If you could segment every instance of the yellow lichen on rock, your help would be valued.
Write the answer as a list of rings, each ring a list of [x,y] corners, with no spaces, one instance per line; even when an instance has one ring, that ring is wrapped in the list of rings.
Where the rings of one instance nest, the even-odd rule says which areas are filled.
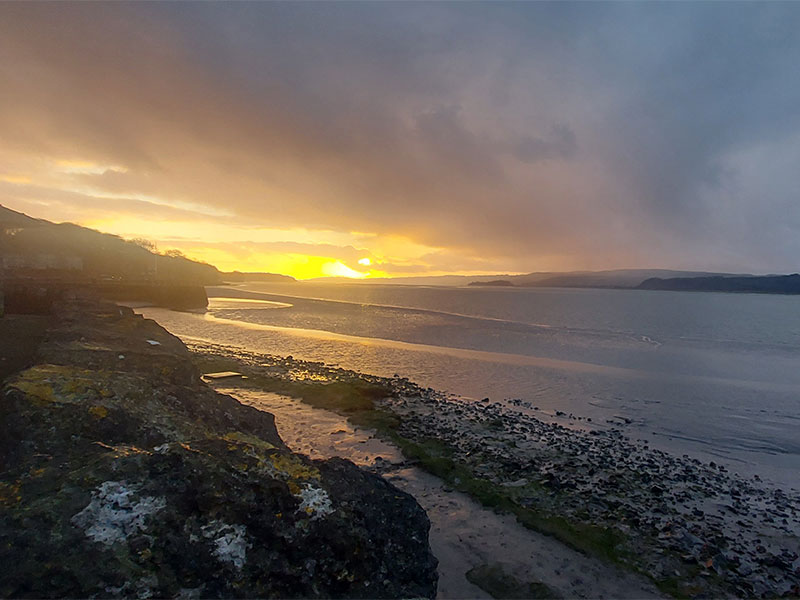
[[[13,483],[13,484],[0,481],[0,506],[11,506],[18,503],[21,499],[19,482]]]
[[[48,403],[56,402],[59,399],[57,399],[52,385],[48,382],[24,381],[13,385],[13,387],[24,393],[29,397],[33,399]]]
[[[312,480],[319,481],[320,477],[320,473],[318,469],[305,463],[294,455],[290,454],[271,453],[268,457],[278,475],[282,475],[290,480],[299,480],[303,481]]]
[[[234,431],[226,434],[221,438],[229,442],[228,451],[242,450],[246,456],[256,460],[259,468],[273,476],[284,481],[293,495],[299,497],[303,489],[303,484],[313,481],[318,483],[321,477],[319,470],[315,467],[306,463],[295,455],[281,453],[273,444],[254,436],[240,432]],[[248,466],[239,464],[237,468],[242,471],[248,470]]]
[[[106,389],[100,390],[99,386],[106,373],[102,371],[93,371],[58,365],[45,364],[35,366],[20,373],[15,379],[10,382],[10,387],[18,390],[33,399],[48,403],[77,403],[92,395],[107,397],[114,394]]]
[[[102,419],[108,417],[108,409],[102,406],[92,406],[88,411],[94,418],[98,419]]]
[[[245,444],[263,450],[272,450],[277,448],[274,445],[266,441],[252,435],[237,431],[232,431],[223,436],[225,440],[239,444]],[[232,446],[234,449],[236,446]]]

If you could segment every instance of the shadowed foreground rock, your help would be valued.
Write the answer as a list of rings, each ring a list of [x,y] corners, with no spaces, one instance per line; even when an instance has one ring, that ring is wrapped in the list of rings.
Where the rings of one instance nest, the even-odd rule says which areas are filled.
[[[433,597],[436,589],[436,561],[428,547],[428,518],[412,497],[343,460],[313,461],[289,451],[277,435],[272,415],[245,406],[200,384],[182,343],[155,324],[109,304],[66,307],[39,352],[40,362],[5,382],[0,402],[0,597],[175,596],[222,597]]]

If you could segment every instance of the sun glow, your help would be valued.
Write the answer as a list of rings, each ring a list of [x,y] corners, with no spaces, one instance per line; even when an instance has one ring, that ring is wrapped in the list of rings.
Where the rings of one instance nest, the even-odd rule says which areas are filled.
[[[365,266],[369,266],[372,264],[371,260],[367,257],[358,260],[358,264]]]
[[[325,275],[335,277],[344,277],[358,279],[362,279],[367,277],[368,273],[357,271],[349,267],[340,261],[336,261],[332,262],[329,262],[323,265],[322,269]]]
[[[29,177],[21,175],[14,175],[11,174],[7,175],[0,175],[0,181],[12,184],[23,185],[32,183],[32,179]]]
[[[79,174],[100,175],[107,172],[128,173],[128,168],[121,166],[99,164],[91,161],[77,160],[58,160],[56,163],[56,169],[64,173],[73,174]]]
[[[288,275],[300,280],[324,277],[340,277],[354,279],[363,279],[373,277],[387,277],[385,272],[377,270],[359,271],[349,266],[342,260],[329,256],[320,256],[292,253],[249,252],[244,255],[218,248],[204,247],[199,244],[189,244],[171,243],[163,246],[164,249],[174,248],[179,249],[189,258],[206,262],[214,265],[223,271],[264,272]]]

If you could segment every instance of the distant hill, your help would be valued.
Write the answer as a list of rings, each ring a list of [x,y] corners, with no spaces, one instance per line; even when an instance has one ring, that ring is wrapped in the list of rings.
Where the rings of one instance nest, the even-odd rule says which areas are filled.
[[[290,276],[270,273],[254,272],[244,272],[235,271],[231,272],[221,272],[222,279],[226,282],[258,282],[281,283],[296,282],[295,278]]]
[[[556,287],[579,288],[636,288],[647,279],[656,277],[665,278],[717,276],[734,276],[734,274],[656,269],[620,269],[618,270],[559,272],[536,272],[519,275],[498,274],[474,276],[454,275],[421,277],[373,278],[358,280],[343,278],[319,278],[314,281],[345,282],[355,284],[416,285],[451,286],[481,286],[493,281],[505,281],[516,287]]]
[[[561,273],[534,273],[507,278],[515,285],[522,287],[545,287],[612,288],[635,288],[647,279],[658,277],[664,278],[718,276],[727,275],[719,273],[669,270],[663,269],[620,269],[618,270],[594,271],[584,271]]]
[[[640,284],[636,289],[651,290],[722,292],[745,293],[794,294],[800,294],[800,274],[795,273],[791,275],[743,276],[723,276],[680,278],[650,278]]]
[[[314,278],[306,281],[325,283],[339,283],[375,285],[398,285],[421,286],[468,286],[471,281],[484,281],[509,277],[509,275],[501,274],[481,275],[476,276],[456,275],[419,276],[385,277],[373,277],[361,279],[356,279],[344,277],[324,277]]]
[[[492,280],[488,281],[474,281],[469,283],[468,285],[477,287],[481,286],[486,287],[514,287],[514,284],[507,280]]]
[[[209,285],[222,282],[220,272],[211,265],[190,260],[176,251],[164,256],[153,252],[142,244],[124,240],[119,237],[69,223],[56,224],[42,219],[35,219],[0,205],[0,274],[6,277],[42,278],[75,281],[114,281]]]

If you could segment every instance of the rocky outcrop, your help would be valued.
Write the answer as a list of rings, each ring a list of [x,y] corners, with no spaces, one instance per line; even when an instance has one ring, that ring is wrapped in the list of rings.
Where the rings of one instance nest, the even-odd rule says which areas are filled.
[[[345,460],[313,461],[289,451],[277,434],[272,416],[212,391],[200,382],[182,343],[155,324],[114,305],[71,305],[63,310],[42,347],[38,363],[7,381],[0,395],[0,594],[4,597],[174,596],[219,597],[433,597],[436,589],[436,560],[428,549],[428,518],[413,498]]]
[[[0,290],[4,296],[5,312],[17,314],[49,314],[58,310],[59,306],[76,298],[100,298],[113,301],[140,302],[177,310],[203,309],[208,306],[208,298],[204,287],[200,285],[189,285],[160,283],[108,282],[94,282],[63,279],[20,278],[16,279],[6,278],[0,280]]]
[[[204,309],[208,306],[208,299],[205,289],[202,285],[180,284],[117,282],[106,282],[104,283],[97,283],[87,287],[88,291],[108,300],[130,302],[142,302],[177,310]]]

